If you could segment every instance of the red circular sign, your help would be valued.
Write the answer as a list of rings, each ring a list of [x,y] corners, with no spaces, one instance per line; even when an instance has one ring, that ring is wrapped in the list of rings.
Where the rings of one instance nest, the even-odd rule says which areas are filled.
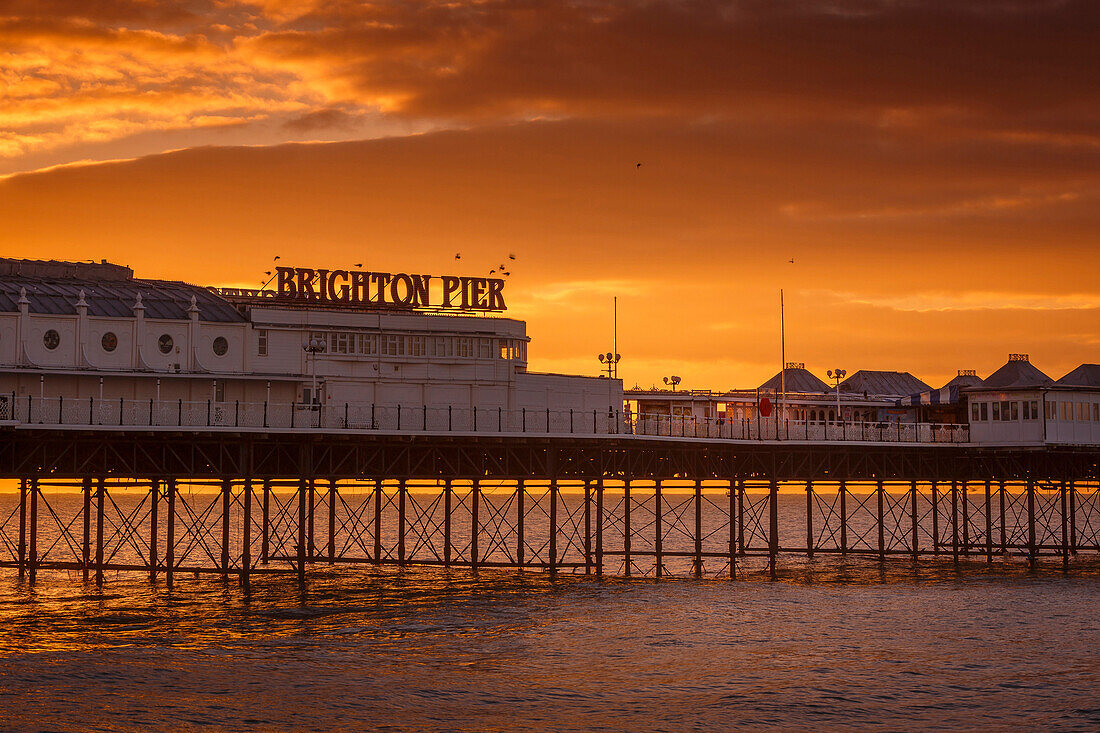
[[[772,409],[772,405],[770,399],[767,397],[762,397],[759,402],[758,408],[761,416],[766,417],[770,416]]]

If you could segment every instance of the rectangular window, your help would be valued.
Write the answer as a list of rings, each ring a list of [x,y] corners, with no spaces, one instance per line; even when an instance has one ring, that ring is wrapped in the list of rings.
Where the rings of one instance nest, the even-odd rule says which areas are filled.
[[[992,421],[1001,421],[1001,402],[992,402]]]
[[[979,403],[975,402],[971,404],[971,420],[976,422],[980,420],[980,412]]]
[[[359,354],[368,355],[377,355],[378,351],[378,334],[356,334],[355,339],[355,352]]]
[[[394,334],[385,334],[383,344],[383,355],[394,356],[399,356],[404,355],[404,337]]]
[[[1011,421],[1019,421],[1019,406],[1020,402],[1015,401],[1010,402],[1011,408]]]
[[[498,358],[506,360],[511,358],[509,342],[506,340],[497,340],[498,350]]]
[[[408,336],[407,352],[409,356],[422,357],[426,354],[425,336]]]
[[[980,403],[981,411],[980,420],[984,422],[989,420],[988,412],[988,403],[983,402]]]
[[[268,333],[267,329],[257,330],[257,356],[268,356]]]
[[[1092,403],[1092,421],[1096,422],[1100,422],[1100,403]]]
[[[216,381],[214,389],[214,402],[224,402],[225,398],[225,385],[223,381]]]
[[[1087,420],[1087,415],[1086,410],[1087,406],[1086,403],[1078,402],[1077,405],[1077,421],[1083,421]]]
[[[1070,403],[1067,401],[1061,401],[1061,419],[1065,421],[1070,421],[1072,417],[1070,409]]]
[[[351,334],[344,332],[334,332],[330,334],[330,353],[343,354],[353,353],[350,343],[351,339]]]
[[[1045,419],[1050,420],[1054,419],[1055,415],[1054,407],[1054,403],[1048,401],[1044,401],[1044,415]]]
[[[1023,404],[1023,420],[1034,420],[1038,418],[1038,412],[1037,401],[1033,400],[1031,401],[1025,401]]]
[[[438,357],[449,357],[453,356],[454,340],[450,337],[439,336],[434,338],[433,356]]]
[[[492,340],[488,338],[478,338],[478,348],[479,350],[478,357],[482,359],[489,359],[492,355]]]
[[[473,348],[472,339],[465,337],[459,337],[457,340],[457,356],[467,358],[473,356]]]

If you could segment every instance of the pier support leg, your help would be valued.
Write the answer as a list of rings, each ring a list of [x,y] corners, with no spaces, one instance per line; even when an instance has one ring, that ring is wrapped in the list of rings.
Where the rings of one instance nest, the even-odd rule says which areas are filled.
[[[604,482],[602,477],[597,479],[596,490],[596,570],[597,576],[602,577],[604,568],[603,540],[604,534],[603,530],[604,524]]]
[[[452,506],[453,488],[451,479],[444,479],[444,538],[443,559],[444,567],[451,567],[452,545]]]
[[[1001,479],[998,484],[999,508],[1000,521],[999,530],[1000,550],[1002,557],[1006,557],[1008,553],[1006,527],[1006,505],[1005,482]]]
[[[337,481],[331,478],[329,482],[328,503],[328,526],[327,549],[327,559],[329,565],[333,565],[335,560],[336,546],[336,515],[338,500]]]
[[[932,527],[933,549],[933,554],[936,555],[940,554],[939,512],[938,503],[938,485],[936,481],[931,482],[931,495],[930,499],[931,503]]]
[[[382,492],[383,488],[381,479],[375,479],[374,492],[374,559],[376,565],[381,565],[382,559]]]
[[[104,509],[106,489],[104,477],[98,477],[96,490],[97,512],[96,547],[96,564],[95,581],[97,585],[102,587],[104,580]]]
[[[585,529],[584,544],[585,566],[585,574],[590,576],[592,568],[592,534],[591,511],[591,482],[587,479],[584,480],[584,521]]]
[[[150,485],[150,529],[149,546],[150,550],[149,569],[149,576],[150,582],[155,583],[158,569],[158,510],[160,494],[160,482],[154,478]]]
[[[27,482],[25,478],[20,480],[19,495],[20,493],[20,515],[19,536],[17,561],[18,569],[18,576],[21,581],[25,574],[27,545],[26,540],[27,518],[26,514],[27,506]]]
[[[910,497],[911,501],[910,512],[912,540],[912,558],[913,562],[917,562],[919,557],[919,537],[918,492],[918,483],[913,479],[910,483]]]
[[[39,561],[37,548],[38,522],[37,512],[39,488],[39,482],[36,477],[30,479],[30,505],[29,538],[28,573],[28,580],[33,585],[36,580]]]
[[[261,554],[260,561],[262,565],[267,565],[269,561],[270,543],[270,495],[271,491],[270,480],[266,478],[263,481],[262,498]]]
[[[958,494],[957,481],[953,479],[951,483],[952,529],[952,552],[953,562],[957,565],[959,561],[959,544],[958,521],[959,517],[958,506]]]
[[[728,483],[728,501],[729,531],[728,556],[730,579],[735,581],[736,577],[736,544],[737,540],[736,529],[736,503],[737,501],[735,480],[731,479]]]
[[[91,536],[91,505],[92,481],[90,477],[85,477],[83,480],[82,491],[83,497],[83,510],[82,515],[83,523],[82,550],[82,574],[84,582],[89,579],[91,560],[90,540]]]
[[[526,491],[525,483],[523,479],[517,480],[516,495],[516,501],[517,531],[516,535],[517,549],[516,555],[517,559],[517,565],[523,568],[525,560],[525,521],[526,511],[525,507]]]
[[[625,576],[630,578],[631,572],[631,490],[630,479],[624,480],[624,552]]]
[[[840,522],[840,551],[842,555],[846,555],[848,551],[847,522],[847,488],[846,481],[841,480],[839,484]]]
[[[662,502],[662,483],[659,479],[655,481],[654,491],[655,493],[655,520],[654,524],[655,566],[655,573],[657,578],[663,577],[663,548],[662,537],[663,533],[662,520],[663,507]]]
[[[1069,571],[1069,545],[1068,518],[1067,514],[1068,506],[1067,486],[1064,480],[1060,483],[1061,521],[1061,548],[1063,571]]]
[[[176,482],[175,478],[169,478],[167,486],[168,511],[166,533],[165,560],[165,574],[167,587],[171,588],[174,580],[175,558],[175,522]]]
[[[317,553],[317,546],[315,540],[315,521],[316,499],[316,485],[315,480],[311,477],[308,482],[308,501],[307,530],[308,534],[307,541],[307,561],[311,564],[315,562]]]
[[[1035,507],[1034,484],[1033,478],[1029,477],[1026,485],[1027,497],[1028,531],[1028,561],[1029,567],[1034,568],[1037,563],[1036,534],[1035,529]]]
[[[296,562],[299,588],[305,590],[305,569],[307,541],[307,525],[308,479],[302,476],[299,480],[298,493],[298,516]]]
[[[222,496],[222,525],[221,548],[221,578],[224,583],[228,583],[229,565],[230,517],[232,484],[230,479],[223,479],[221,492]]]
[[[885,561],[885,538],[884,525],[885,521],[884,510],[884,488],[883,481],[879,479],[876,486],[877,502],[877,529],[878,553],[880,562]]]
[[[992,521],[992,501],[991,482],[987,479],[984,483],[985,497],[985,518],[986,522],[985,531],[987,564],[991,564],[993,560]]]
[[[805,481],[806,505],[806,538],[807,558],[812,561],[814,554],[813,510],[813,481]]]
[[[551,479],[549,486],[550,512],[549,547],[549,569],[552,577],[556,575],[558,564],[557,548],[558,520],[557,514],[558,504],[557,496],[558,492],[557,479]]]
[[[1075,481],[1069,480],[1069,504],[1070,552],[1075,558],[1077,554],[1076,510],[1076,488]]]
[[[406,479],[403,478],[398,481],[398,519],[399,523],[398,542],[398,563],[399,567],[405,567],[406,563],[406,532],[407,528],[406,517],[406,504],[407,498]]]
[[[772,580],[777,579],[777,557],[779,549],[778,526],[778,488],[777,483],[773,478],[769,483],[769,575]]]
[[[962,554],[968,558],[970,554],[970,541],[969,528],[970,524],[969,513],[969,482],[965,480],[961,482],[962,546]]]
[[[243,493],[242,555],[240,573],[240,583],[245,593],[250,593],[251,557],[252,493],[252,480],[249,476],[244,479]]]
[[[470,560],[471,568],[476,570],[478,561],[480,525],[479,516],[480,484],[478,479],[474,479],[472,483],[471,496],[471,517],[472,521],[471,532],[471,553]]]
[[[702,541],[702,481],[696,478],[694,488],[694,501],[695,515],[694,538],[694,550],[695,554],[694,561],[694,576],[701,579],[703,572]]]
[[[739,478],[737,482],[737,550],[739,555],[744,556],[746,551],[744,537],[744,513],[745,495],[744,480]]]

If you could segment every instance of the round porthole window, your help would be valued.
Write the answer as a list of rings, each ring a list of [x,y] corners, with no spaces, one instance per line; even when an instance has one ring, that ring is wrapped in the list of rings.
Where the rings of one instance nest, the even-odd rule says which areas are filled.
[[[224,356],[228,350],[228,343],[225,337],[220,337],[215,338],[212,344],[213,353],[218,356]]]
[[[59,333],[53,329],[49,329],[43,335],[43,343],[47,350],[54,350],[59,346],[60,340]]]
[[[112,332],[105,332],[101,339],[101,346],[105,352],[112,352],[117,348],[118,342],[117,336]]]
[[[172,351],[174,343],[172,337],[168,334],[163,334],[158,340],[158,347],[161,353],[168,354]]]

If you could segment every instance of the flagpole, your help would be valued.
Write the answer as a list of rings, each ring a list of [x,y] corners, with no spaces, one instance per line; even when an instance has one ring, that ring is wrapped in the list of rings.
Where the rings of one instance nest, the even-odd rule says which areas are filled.
[[[780,403],[785,413],[786,394],[785,377],[786,362],[785,357],[785,327],[784,304],[783,289],[780,289],[781,337],[781,399]]]

